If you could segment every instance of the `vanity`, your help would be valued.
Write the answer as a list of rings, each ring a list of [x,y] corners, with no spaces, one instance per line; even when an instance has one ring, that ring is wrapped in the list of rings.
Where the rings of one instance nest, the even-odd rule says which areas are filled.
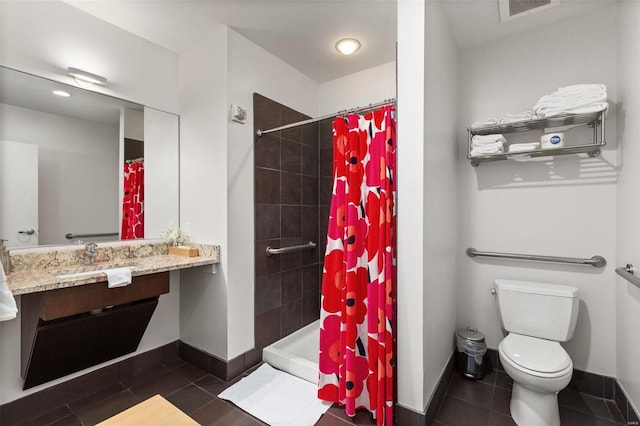
[[[201,266],[215,267],[220,258],[220,247],[211,245],[197,245],[199,256],[191,257],[168,254],[168,245],[164,243],[137,242],[133,243],[117,243],[112,247],[99,248],[99,262],[89,265],[74,262],[81,258],[83,250],[76,247],[47,251],[37,250],[12,253],[13,271],[7,275],[7,284],[12,293],[21,296],[21,371],[25,389],[50,381],[135,351],[139,344],[162,294],[169,293],[170,271]],[[109,288],[106,275],[102,270],[115,267],[128,267],[131,271],[131,285]]]

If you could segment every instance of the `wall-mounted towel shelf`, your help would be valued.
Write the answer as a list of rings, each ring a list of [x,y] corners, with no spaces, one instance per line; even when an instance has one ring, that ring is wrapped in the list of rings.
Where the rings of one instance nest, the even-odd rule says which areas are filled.
[[[570,257],[547,256],[543,255],[518,254],[512,253],[488,252],[476,250],[475,248],[468,248],[465,253],[470,257],[485,257],[511,259],[533,261],[564,263],[584,265],[590,265],[596,267],[602,267],[606,266],[606,260],[604,257],[597,255],[587,259]]]
[[[640,287],[640,277],[634,276],[635,269],[632,264],[628,264],[624,267],[619,267],[615,269],[615,272],[629,282],[638,287]]]
[[[316,243],[310,241],[306,244],[286,247],[280,248],[273,248],[269,245],[266,249],[267,256],[283,254],[292,253],[309,250],[316,248]]]
[[[470,161],[472,166],[476,167],[483,162],[505,160],[515,158],[521,158],[525,156],[536,157],[585,153],[592,157],[598,156],[602,147],[606,146],[605,137],[605,111],[589,113],[560,115],[548,118],[539,118],[530,120],[472,128],[468,128],[468,153],[467,157]],[[561,148],[541,149],[508,153],[488,154],[471,156],[473,135],[504,134],[565,126],[570,125],[586,125],[593,128],[593,139],[591,143],[587,144],[566,146]]]

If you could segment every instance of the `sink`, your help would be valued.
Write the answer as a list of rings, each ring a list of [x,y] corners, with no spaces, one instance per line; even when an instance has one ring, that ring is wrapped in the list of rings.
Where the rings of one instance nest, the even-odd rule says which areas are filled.
[[[67,270],[67,272],[61,271],[55,271],[56,278],[64,279],[65,278],[74,278],[99,274],[104,273],[112,270],[124,268],[134,269],[138,268],[136,264],[129,264],[127,265],[122,265],[106,267],[100,267],[89,270],[77,270],[79,269],[71,270]]]
[[[104,270],[125,267],[130,267],[135,268],[140,266],[137,263],[130,261],[126,262],[107,262],[88,265],[83,265],[71,266],[66,268],[56,269],[49,269],[48,271],[53,275],[73,275],[86,272],[95,273]]]

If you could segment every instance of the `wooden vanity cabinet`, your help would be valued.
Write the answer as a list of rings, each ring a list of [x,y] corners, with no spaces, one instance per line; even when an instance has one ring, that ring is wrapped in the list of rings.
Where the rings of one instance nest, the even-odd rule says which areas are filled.
[[[169,292],[169,272],[133,277],[131,285],[109,289],[106,281],[97,283],[21,295],[21,361],[22,375],[25,380],[23,390],[129,353],[136,350],[158,302],[158,296]]]

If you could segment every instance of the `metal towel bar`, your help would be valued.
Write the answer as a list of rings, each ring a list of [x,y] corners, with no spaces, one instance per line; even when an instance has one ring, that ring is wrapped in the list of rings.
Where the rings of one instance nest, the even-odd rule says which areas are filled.
[[[567,257],[547,256],[509,253],[489,252],[479,251],[474,248],[468,248],[466,252],[469,257],[484,257],[501,258],[523,260],[535,261],[552,262],[587,265],[591,265],[595,267],[602,267],[606,266],[606,260],[604,257],[597,255],[587,259]]]
[[[640,277],[634,276],[635,269],[632,264],[628,264],[624,267],[619,267],[615,269],[615,272],[629,282],[638,287],[640,287]]]
[[[316,243],[310,241],[306,244],[286,247],[280,248],[273,248],[269,245],[266,249],[267,256],[283,254],[298,252],[312,249],[316,247]]]
[[[79,234],[67,233],[65,236],[66,239],[82,238],[93,237],[105,237],[112,236],[116,236],[120,235],[116,232],[117,233],[103,233],[83,234]]]

